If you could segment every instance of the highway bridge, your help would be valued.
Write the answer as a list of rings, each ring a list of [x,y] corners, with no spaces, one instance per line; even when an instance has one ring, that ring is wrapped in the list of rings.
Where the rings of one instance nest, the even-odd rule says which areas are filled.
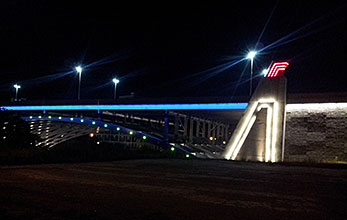
[[[29,122],[32,133],[39,135],[42,141],[38,142],[37,146],[53,147],[63,142],[77,137],[89,135],[101,142],[126,144],[130,147],[138,147],[145,143],[164,146],[182,151],[189,155],[201,158],[220,158],[236,124],[247,104],[246,102],[234,103],[219,98],[219,103],[184,103],[176,104],[174,99],[169,101],[175,104],[139,104],[145,101],[141,99],[135,100],[99,100],[94,105],[92,100],[75,101],[71,100],[51,101],[46,101],[44,105],[37,105],[38,102],[27,102],[15,103],[18,105],[6,106],[7,110],[20,111],[21,117]],[[150,103],[155,103],[161,101],[151,99]]]
[[[345,108],[346,103],[337,103],[345,100],[345,94],[335,94],[331,96],[288,94],[286,89],[287,81],[283,74],[278,74],[279,70],[283,71],[288,64],[287,62],[274,63],[270,69],[275,69],[261,80],[251,97],[214,97],[198,99],[194,98],[140,99],[100,100],[48,100],[5,103],[1,104],[2,109],[18,112],[24,120],[29,122],[32,133],[38,134],[43,140],[36,144],[40,146],[53,147],[65,141],[82,136],[89,135],[100,142],[117,143],[124,143],[133,147],[140,146],[146,143],[182,151],[189,157],[194,156],[200,158],[222,158],[234,160],[249,160],[269,162],[284,161],[286,132],[286,109],[291,110],[289,117],[292,121],[289,131],[295,131],[293,118],[293,114],[300,114],[297,110],[293,113],[293,107],[303,112],[313,108],[321,109],[328,104],[309,104],[311,103],[332,102],[331,106],[341,107]],[[294,142],[289,138],[290,143]]]

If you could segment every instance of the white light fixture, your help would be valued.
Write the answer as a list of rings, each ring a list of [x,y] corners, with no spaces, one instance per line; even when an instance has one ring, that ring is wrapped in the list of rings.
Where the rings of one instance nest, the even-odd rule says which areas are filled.
[[[80,75],[82,72],[82,67],[80,66],[76,66],[78,67],[75,67],[76,73],[77,71]]]
[[[249,96],[253,95],[252,94],[252,89],[253,85],[252,87],[253,70],[253,60],[257,53],[256,51],[250,51],[247,55],[247,57],[246,58],[251,60],[251,66],[250,70],[251,68],[250,77],[250,85]]]
[[[117,78],[113,78],[112,82],[113,81],[116,85],[117,84],[120,82]]]
[[[254,59],[254,58],[257,53],[256,51],[250,51],[247,55],[247,57],[245,58],[250,59]]]
[[[112,80],[114,84],[114,99],[116,99],[116,95],[117,85],[120,81],[116,78],[113,78]]]
[[[15,98],[16,102],[17,101],[18,91],[19,88],[20,90],[21,86],[17,84],[15,84],[14,87],[16,89]]]
[[[76,72],[79,74],[79,79],[78,94],[78,100],[80,100],[80,94],[81,80],[82,67],[80,66],[76,66],[78,67],[75,67]]]

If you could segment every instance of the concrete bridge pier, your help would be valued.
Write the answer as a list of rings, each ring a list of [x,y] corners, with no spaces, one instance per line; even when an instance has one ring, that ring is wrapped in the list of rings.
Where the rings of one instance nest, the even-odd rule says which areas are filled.
[[[287,80],[283,75],[278,77],[264,77],[260,82],[250,100],[248,105],[233,134],[227,146],[223,156],[225,159],[238,160],[246,160],[270,162],[277,162],[283,160],[284,133],[285,117],[286,95],[286,90]]]

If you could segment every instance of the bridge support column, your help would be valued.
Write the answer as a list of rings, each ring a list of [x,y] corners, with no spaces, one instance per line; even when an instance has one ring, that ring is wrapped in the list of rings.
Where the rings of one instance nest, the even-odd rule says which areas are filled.
[[[225,136],[227,128],[225,125],[220,125],[219,138],[221,138],[223,142],[224,141],[226,140],[226,136]]]
[[[168,114],[167,110],[165,110],[164,125],[163,134],[164,140],[167,144],[168,142],[168,137],[169,129]]]
[[[208,122],[207,125],[208,129],[207,127],[207,137],[209,140],[211,136],[212,138],[212,132],[211,134],[212,130],[212,126],[213,127],[211,122]]]
[[[229,139],[229,126],[227,126],[225,130],[225,134],[224,136],[226,143]]]
[[[188,119],[186,115],[183,120],[184,122],[183,127],[184,131],[184,135],[183,133],[184,137],[188,137]]]
[[[215,138],[217,138],[216,128],[217,124],[213,122],[212,123],[208,123],[208,139],[213,143],[211,144],[215,144]],[[212,137],[212,141],[211,139]]]
[[[190,119],[189,134],[189,143],[192,143],[193,142],[194,128],[194,121],[192,117]]]
[[[202,137],[205,138],[206,138],[206,121],[204,121],[206,120],[202,121]]]
[[[179,126],[180,128],[179,116],[177,115],[175,115],[174,124],[174,138],[176,139],[178,136]]]
[[[200,137],[200,123],[199,119],[197,120],[196,121],[196,136],[195,134],[196,137]]]
[[[247,108],[243,116],[240,120],[229,142],[223,155],[224,159],[241,160],[247,160],[271,162],[277,162],[281,160],[283,154],[285,117],[286,95],[286,88],[287,82],[285,76],[280,76],[278,77],[268,77],[261,80],[250,100]]]
[[[217,126],[217,133],[216,137],[218,140],[221,136],[220,134],[221,132],[221,126],[219,123]]]

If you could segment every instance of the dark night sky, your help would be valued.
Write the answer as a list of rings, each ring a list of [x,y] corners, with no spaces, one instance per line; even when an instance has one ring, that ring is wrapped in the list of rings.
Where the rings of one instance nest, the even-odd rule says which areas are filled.
[[[346,32],[346,3],[330,1],[319,3],[315,1],[264,1],[257,3],[247,2],[243,4],[233,2],[223,5],[194,5],[166,3],[154,5],[140,5],[135,2],[130,5],[113,4],[100,1],[89,2],[36,0],[37,1],[19,1],[13,0],[0,2],[0,45],[1,63],[0,99],[4,101],[14,96],[13,84],[17,82],[22,85],[20,96],[29,99],[62,99],[77,98],[78,76],[72,71],[75,65],[80,64],[85,67],[82,77],[81,98],[112,98],[113,94],[111,79],[116,75],[121,81],[117,88],[120,95],[126,95],[133,91],[138,96],[148,97],[217,96],[248,95],[249,61],[242,60],[248,51],[257,45],[257,49],[262,50],[255,59],[254,73],[258,74],[274,60],[287,60],[291,63],[285,74],[288,78],[288,93],[347,92],[345,64],[347,39]]]

